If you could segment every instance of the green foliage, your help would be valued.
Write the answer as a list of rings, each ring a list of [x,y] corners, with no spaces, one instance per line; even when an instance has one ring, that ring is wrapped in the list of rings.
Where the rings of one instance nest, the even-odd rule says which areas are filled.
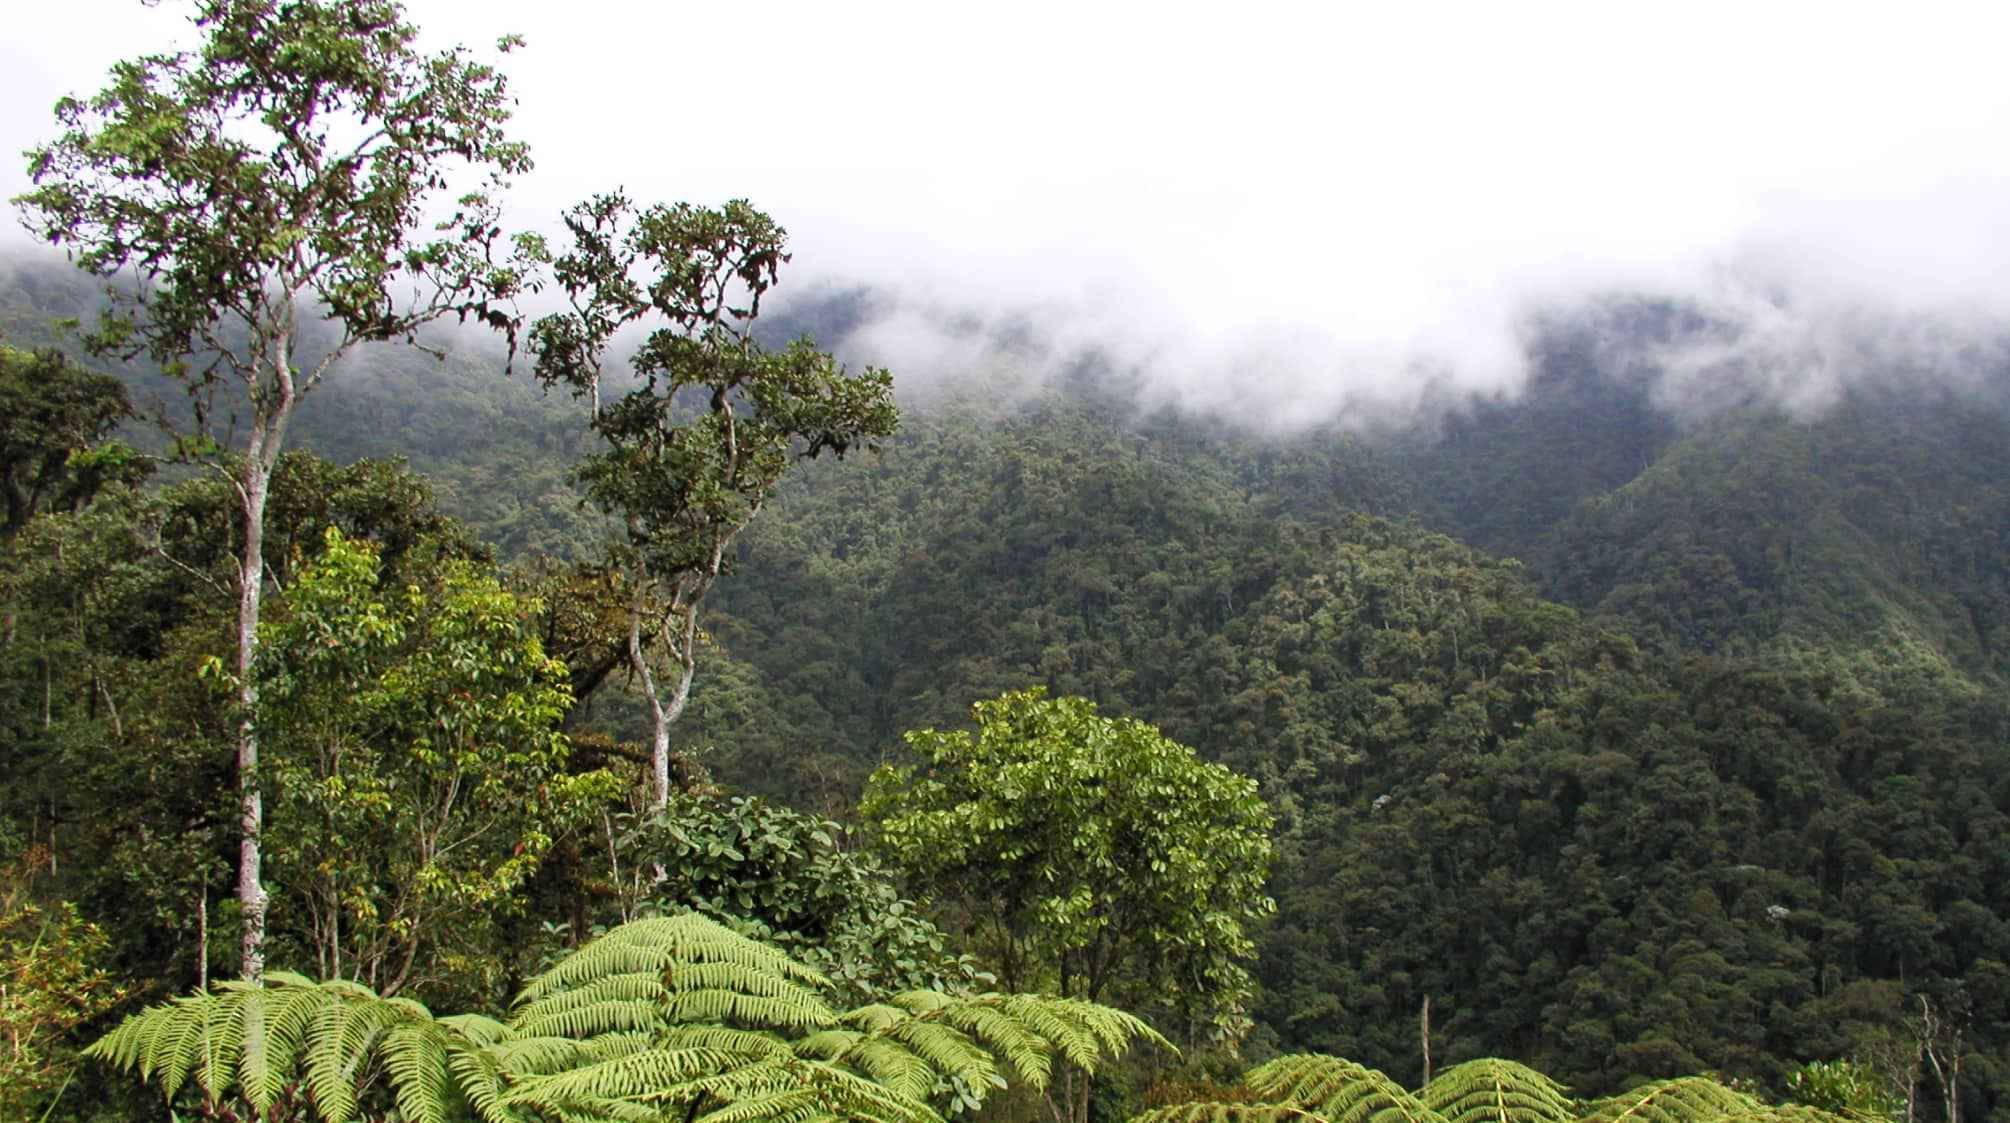
[[[100,489],[110,483],[135,484],[145,477],[149,466],[126,443],[107,439],[114,427],[132,411],[124,388],[114,377],[82,371],[56,351],[23,352],[0,344],[0,498],[6,503],[0,535],[13,536],[37,513],[51,509],[75,513],[88,504]]]
[[[841,825],[757,799],[679,792],[662,811],[641,815],[614,849],[627,861],[650,910],[695,910],[720,919],[750,924],[752,932],[821,972],[850,1000],[915,990],[970,991],[981,981],[970,959],[947,952],[944,936],[918,904],[900,897],[893,876],[868,852],[846,847]]]
[[[682,203],[637,209],[618,192],[581,203],[564,216],[572,245],[554,258],[536,238],[527,242],[532,257],[547,260],[572,309],[537,320],[529,333],[537,378],[548,387],[564,386],[591,402],[591,427],[606,443],[576,469],[590,500],[624,524],[631,582],[626,654],[652,712],[653,805],[661,808],[669,796],[668,725],[682,713],[696,671],[699,604],[731,561],[726,549],[760,512],[792,462],[874,445],[898,425],[889,374],[876,368],[854,376],[804,338],[780,353],[767,350],[752,337],[762,300],[787,260],[784,229],[741,199],[716,209]],[[650,328],[632,360],[634,387],[602,404],[604,353],[618,331],[633,323]],[[649,642],[669,665],[670,679],[660,686],[644,647]]]
[[[1906,1105],[1870,1065],[1857,1060],[1810,1061],[1786,1075],[1786,1091],[1793,1101],[1837,1115],[1864,1120],[1888,1120],[1900,1117]]]
[[[262,628],[263,724],[274,738],[266,762],[275,818],[265,835],[278,897],[303,915],[309,949],[322,975],[357,979],[388,995],[485,950],[482,929],[511,908],[559,833],[611,791],[612,779],[600,773],[572,774],[558,721],[571,705],[563,666],[545,656],[534,628],[537,603],[520,599],[469,562],[451,560],[401,589],[385,589],[378,548],[329,528],[320,556],[297,575]]]
[[[108,941],[97,927],[82,920],[71,902],[38,903],[30,897],[31,865],[47,855],[32,852],[0,884],[0,1119],[28,1119],[50,1107],[44,1100],[59,1096],[70,1081],[78,1053],[70,1038],[76,1028],[124,999],[125,991],[103,967]]]
[[[34,189],[17,198],[30,228],[66,249],[80,269],[115,281],[85,345],[98,355],[149,358],[190,394],[187,423],[172,423],[176,455],[229,471],[237,492],[241,555],[229,588],[236,605],[232,669],[238,691],[231,717],[239,801],[238,917],[242,972],[255,980],[262,968],[267,906],[261,867],[260,709],[254,666],[264,579],[262,538],[271,479],[294,414],[338,359],[362,344],[394,340],[415,342],[418,329],[451,314],[514,330],[515,321],[494,304],[514,294],[521,277],[493,260],[500,206],[487,193],[530,165],[526,149],[502,134],[513,104],[501,74],[458,50],[423,55],[397,0],[199,0],[193,13],[199,48],[119,62],[106,88],[88,100],[65,98],[55,108],[63,135],[28,154]],[[433,213],[458,172],[478,181],[438,222]],[[330,336],[316,352],[300,335],[302,316],[318,317]]]
[[[1262,891],[1271,858],[1270,819],[1251,782],[1204,761],[1139,720],[1104,718],[1083,698],[1050,699],[1037,687],[975,705],[976,732],[913,732],[907,742],[923,763],[878,771],[871,781],[862,813],[876,824],[881,845],[907,870],[958,902],[980,943],[995,959],[1008,988],[1035,979],[1090,998],[1156,993],[1184,1012],[1215,1017],[1232,1030],[1249,985],[1241,963],[1254,949],[1244,927],[1273,907]]]
[[[1447,1070],[1419,1093],[1411,1094],[1383,1072],[1328,1055],[1291,1055],[1252,1068],[1239,1085],[1217,1099],[1183,1101],[1157,1107],[1136,1118],[1132,1123],[1233,1123],[1298,1119],[1329,1123],[1453,1123],[1458,1120],[1524,1120],[1545,1123],[1616,1123],[1628,1119],[1647,1123],[1715,1123],[1735,1120],[1774,1123],[1837,1123],[1841,1117],[1811,1108],[1771,1106],[1710,1077],[1696,1076],[1648,1084],[1619,1096],[1589,1103],[1570,1100],[1551,1078],[1516,1062],[1484,1057]]]
[[[471,1015],[437,1017],[416,1002],[379,996],[351,982],[317,983],[275,971],[263,989],[235,982],[135,1014],[90,1052],[159,1086],[172,1101],[186,1092],[206,1104],[239,1095],[261,1111],[304,1084],[315,1117],[337,1123],[390,1109],[414,1123],[444,1123],[469,1111],[486,1122],[555,1117],[613,1121],[667,1116],[715,1122],[763,1118],[931,1121],[942,1118],[928,1101],[944,1097],[973,1108],[1011,1075],[1038,1085],[1058,1055],[1089,1069],[1154,1034],[1135,1018],[1088,1003],[1024,996],[961,998],[916,991],[842,1016],[821,998],[822,976],[774,949],[695,914],[632,921],[580,948],[526,985],[506,1021]]]
[[[1575,1107],[1562,1087],[1546,1075],[1517,1062],[1496,1058],[1479,1058],[1442,1070],[1422,1090],[1421,1096],[1426,1105],[1449,1123],[1569,1123],[1576,1118]]]
[[[252,333],[251,353],[289,333],[297,301],[313,304],[352,342],[406,337],[480,287],[511,283],[487,263],[497,205],[483,192],[529,166],[527,151],[501,134],[512,103],[501,74],[458,51],[421,55],[400,4],[373,0],[365,3],[198,3],[193,17],[200,48],[120,62],[99,94],[58,103],[61,137],[29,153],[35,188],[17,199],[32,229],[72,252],[80,268],[110,278],[131,270],[145,285],[119,290],[89,341],[115,354],[145,353],[205,384],[214,374],[204,360],[233,350],[220,334],[238,326]],[[465,195],[428,241],[417,237],[454,164],[477,169],[483,188]],[[429,299],[400,308],[398,294],[410,285]]]

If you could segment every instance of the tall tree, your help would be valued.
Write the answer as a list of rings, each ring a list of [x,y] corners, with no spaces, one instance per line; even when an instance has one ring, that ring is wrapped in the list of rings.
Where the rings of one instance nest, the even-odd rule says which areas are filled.
[[[536,375],[546,386],[565,386],[590,403],[592,427],[607,444],[577,470],[591,500],[624,522],[629,586],[626,650],[630,671],[641,684],[652,716],[652,806],[661,809],[670,798],[669,727],[683,711],[695,673],[701,600],[730,563],[729,546],[765,505],[791,463],[829,451],[838,456],[894,432],[898,417],[887,372],[873,367],[853,376],[805,338],[782,351],[769,351],[752,337],[761,303],[787,260],[785,230],[742,199],[714,209],[684,203],[638,208],[617,192],[579,204],[564,215],[571,246],[549,261],[571,309],[539,319],[529,334]],[[606,350],[618,331],[644,323],[651,327],[631,360],[635,381],[610,402],[602,397]],[[668,678],[660,680],[647,648],[653,644],[667,664]]]
[[[527,149],[503,134],[511,103],[502,74],[460,49],[426,53],[396,0],[197,0],[192,20],[201,37],[198,48],[120,62],[100,94],[57,103],[62,136],[29,154],[35,188],[17,199],[31,228],[67,249],[80,268],[113,279],[110,304],[86,340],[98,353],[154,359],[189,389],[193,433],[181,444],[231,476],[243,528],[236,577],[237,765],[241,798],[239,881],[243,974],[253,980],[262,975],[266,898],[262,889],[257,676],[253,672],[263,580],[263,525],[272,472],[297,409],[339,358],[366,342],[415,339],[418,329],[450,313],[504,323],[491,302],[514,287],[514,275],[491,254],[498,232],[493,191],[529,165]],[[433,225],[440,193],[464,174],[474,188]],[[303,319],[327,325],[313,343],[303,337]]]

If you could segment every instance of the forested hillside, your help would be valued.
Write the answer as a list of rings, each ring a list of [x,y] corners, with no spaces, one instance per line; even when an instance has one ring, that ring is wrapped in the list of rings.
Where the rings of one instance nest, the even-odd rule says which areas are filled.
[[[1524,397],[1466,403],[1417,432],[1266,438],[1171,414],[1140,415],[1111,388],[1062,387],[1010,411],[911,410],[880,454],[801,464],[743,536],[705,610],[706,645],[677,751],[731,791],[850,820],[866,776],[912,729],[962,727],[973,703],[1035,684],[1147,723],[1255,781],[1275,820],[1274,917],[1258,926],[1251,1054],[1344,1054],[1410,1082],[1423,1075],[1422,1027],[1435,1064],[1514,1055],[1591,1096],[1706,1069],[1777,1090],[1803,1061],[1846,1059],[1900,1077],[1925,1054],[1959,1053],[1968,1112],[2010,1111],[2010,723],[2003,690],[2010,605],[2010,416],[1991,392],[1926,394],[1869,385],[1809,418],[1754,400],[1698,417],[1657,405],[1651,372],[1606,338],[1556,329]],[[415,476],[381,464],[292,465],[275,539],[308,560],[326,524],[382,544],[385,577],[454,597],[441,559],[498,559],[517,588],[546,598],[545,644],[573,663],[571,731],[584,763],[620,763],[649,728],[592,616],[593,559],[609,524],[582,505],[567,475],[585,443],[575,410],[481,352],[437,361],[407,350],[354,358],[297,431],[302,446],[335,463],[402,456]],[[203,876],[214,882],[224,814],[203,793],[224,783],[203,756],[142,774],[108,761],[87,797],[62,793],[102,712],[26,732],[36,656],[10,637],[17,663],[9,744],[10,830],[64,840],[70,863],[138,863],[129,837],[181,815],[204,826],[115,877],[81,878],[77,895],[101,915],[152,915],[119,933],[126,962],[170,950],[187,977]],[[217,563],[186,542],[189,572],[153,571],[104,514],[75,533],[96,534],[93,593],[43,639],[103,653],[84,685],[166,660],[194,676],[216,621],[175,615]],[[10,343],[38,342],[45,313],[77,314],[77,287],[30,266],[3,290]],[[539,899],[579,919],[591,912],[593,845],[560,833]],[[477,971],[442,948],[435,975],[462,996],[527,976],[528,961]],[[169,533],[189,534],[217,498],[192,479],[170,491]],[[121,805],[122,829],[63,836],[37,807],[88,818],[99,800]],[[171,692],[145,704],[144,737],[194,718]],[[42,568],[12,596],[49,596],[62,574]],[[846,310],[804,306],[795,315],[841,329]]]

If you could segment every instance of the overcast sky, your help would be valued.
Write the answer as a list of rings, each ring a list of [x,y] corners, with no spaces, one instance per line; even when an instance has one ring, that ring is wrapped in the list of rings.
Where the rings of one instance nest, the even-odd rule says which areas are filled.
[[[513,216],[526,225],[591,192],[621,185],[639,199],[754,200],[790,227],[798,257],[784,287],[848,279],[890,287],[907,303],[848,348],[908,379],[1062,363],[1090,348],[1149,374],[1166,393],[1195,406],[1304,419],[1355,403],[1404,400],[1423,379],[1510,391],[1522,377],[1518,328],[1530,309],[1618,289],[1689,295],[1752,328],[1733,356],[1805,398],[1867,360],[1930,368],[2010,321],[2010,4],[1905,3],[1281,3],[779,3],[637,4],[415,1],[409,10],[432,42],[485,45],[507,30],[530,42],[506,61],[521,101],[518,130],[539,163],[517,192]],[[18,5],[0,48],[5,148],[15,152],[49,135],[54,98],[97,89],[111,60],[192,38],[174,3],[150,10],[134,0]],[[976,316],[1035,325],[1034,343],[1002,359],[942,325]],[[26,187],[18,159],[0,177],[6,195]]]

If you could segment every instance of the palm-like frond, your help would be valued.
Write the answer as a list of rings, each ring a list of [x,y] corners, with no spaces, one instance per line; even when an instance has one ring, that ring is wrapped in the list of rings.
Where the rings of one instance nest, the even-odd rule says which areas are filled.
[[[1186,1101],[1153,1109],[1133,1118],[1129,1123],[1327,1123],[1319,1114],[1299,1108],[1275,1104],[1245,1103],[1229,1101]]]
[[[1544,1074],[1517,1062],[1496,1058],[1481,1058],[1444,1069],[1421,1091],[1422,1101],[1449,1123],[1571,1123],[1578,1116],[1578,1105],[1571,1100],[1564,1088]]]
[[[274,972],[264,988],[236,982],[157,1006],[130,1017],[87,1052],[159,1084],[171,1099],[193,1080],[211,1103],[220,1100],[234,1084],[261,1112],[272,1104],[283,1086],[305,1075],[319,1116],[330,1123],[345,1123],[357,1116],[357,1088],[376,1071],[387,1073],[402,1115],[416,1123],[446,1123],[462,1098],[493,1123],[506,1119],[494,1094],[500,1073],[481,1059],[485,1044],[434,1018],[418,1003],[381,997],[347,982],[314,983],[298,976]]]
[[[1444,1118],[1384,1073],[1349,1060],[1321,1055],[1294,1055],[1276,1059],[1249,1072],[1244,1079],[1245,1086],[1265,1101],[1317,1114],[1330,1123],[1445,1123]]]
[[[988,995],[970,999],[917,991],[838,1016],[817,993],[823,978],[783,954],[704,917],[691,914],[626,924],[578,950],[527,986],[506,1022],[470,1014],[438,1018],[416,1001],[383,998],[351,982],[318,983],[274,971],[265,988],[233,983],[136,1014],[90,1050],[161,1085],[171,1098],[193,1084],[214,1104],[235,1086],[262,1111],[290,1084],[303,1083],[321,1120],[348,1123],[373,1082],[410,1123],[442,1123],[470,1108],[486,1123],[512,1123],[528,1116],[591,1123],[661,1120],[665,1112],[712,1123],[852,1119],[893,1123],[938,1123],[929,1098],[952,1092],[968,1104],[1006,1083],[1006,1073],[1043,1088],[1057,1059],[1092,1071],[1138,1041],[1165,1042],[1140,1019],[1093,1003],[1035,996]]]
[[[1810,1107],[1767,1105],[1712,1078],[1700,1076],[1657,1082],[1586,1106],[1569,1098],[1563,1086],[1525,1065],[1496,1058],[1469,1061],[1442,1071],[1420,1095],[1410,1095],[1383,1073],[1341,1058],[1313,1055],[1283,1057],[1248,1072],[1240,1085],[1216,1100],[1180,1102],[1159,1107],[1133,1119],[1132,1123],[1529,1123],[1847,1123],[1839,1117]]]
[[[1694,1076],[1648,1084],[1597,1102],[1581,1118],[1581,1123],[1844,1123],[1842,1117],[1817,1109],[1798,1105],[1780,1106],[1766,1104],[1708,1077]]]
[[[552,992],[616,975],[661,973],[674,966],[679,974],[696,971],[705,964],[732,964],[749,973],[790,980],[808,988],[829,985],[819,973],[770,946],[753,940],[701,915],[689,913],[633,921],[613,929],[566,956],[562,961],[530,982],[518,999],[519,1003],[533,1002]],[[666,978],[665,986],[678,987],[677,979]],[[709,985],[718,985],[714,975]]]

